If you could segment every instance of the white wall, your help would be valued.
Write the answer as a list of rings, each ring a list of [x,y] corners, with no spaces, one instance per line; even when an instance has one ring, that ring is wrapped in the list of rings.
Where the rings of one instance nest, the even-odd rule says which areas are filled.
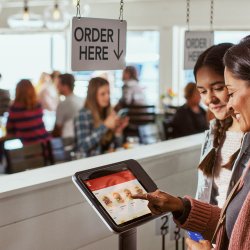
[[[112,235],[72,183],[71,176],[78,171],[132,158],[137,159],[146,171],[160,188],[177,195],[194,194],[197,180],[197,166],[200,150],[202,134],[182,138],[159,143],[152,145],[139,147],[135,149],[94,157],[58,165],[11,175],[0,178],[0,235],[1,249],[8,250],[90,250],[104,249],[116,250],[118,246],[118,235]],[[154,221],[138,227],[138,250],[144,250],[161,249],[161,236],[155,236],[155,223]],[[168,250],[173,243],[167,241]]]

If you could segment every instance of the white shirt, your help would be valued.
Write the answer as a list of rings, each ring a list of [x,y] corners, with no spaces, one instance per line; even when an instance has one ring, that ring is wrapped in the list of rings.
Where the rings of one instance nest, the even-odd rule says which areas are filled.
[[[239,148],[241,144],[241,141],[243,134],[242,132],[226,131],[226,136],[223,144],[221,148],[219,149],[217,163],[215,164],[219,164],[221,166],[225,165],[230,159],[231,155],[236,152]],[[221,168],[219,176],[214,178],[215,184],[217,185],[219,194],[217,197],[218,205],[221,209],[222,208],[226,200],[228,188],[232,174],[232,170],[231,169]]]
[[[74,119],[78,114],[81,108],[83,107],[84,101],[83,99],[77,96],[72,93],[71,95],[67,96],[66,97],[64,101],[60,102],[57,108],[56,115],[56,125],[62,126],[62,137],[74,137]]]

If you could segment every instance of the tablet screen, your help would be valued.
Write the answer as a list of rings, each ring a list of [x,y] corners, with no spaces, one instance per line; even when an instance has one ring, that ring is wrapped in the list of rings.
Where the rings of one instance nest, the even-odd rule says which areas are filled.
[[[131,197],[132,194],[141,193],[146,193],[146,191],[137,179],[130,170],[127,169],[122,171],[96,178],[83,181],[88,188],[95,196],[118,226],[119,225],[135,219],[142,216],[146,215],[151,214],[147,206],[148,202],[143,200],[133,199]]]

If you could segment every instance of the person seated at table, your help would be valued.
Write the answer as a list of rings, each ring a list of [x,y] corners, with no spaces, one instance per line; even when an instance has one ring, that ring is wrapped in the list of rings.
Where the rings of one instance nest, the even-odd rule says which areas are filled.
[[[65,100],[61,101],[60,102],[57,108],[56,113],[56,118],[55,127],[53,133],[52,133],[54,137],[61,137],[65,138],[70,137],[75,137],[74,130],[74,119],[77,115],[79,111],[83,106],[84,100],[73,93],[74,88],[75,84],[75,79],[73,75],[71,74],[65,73],[67,74],[62,74],[58,76],[57,83],[57,87],[58,91],[61,95],[65,96]]]
[[[24,145],[34,143],[41,142],[45,142],[49,140],[50,136],[46,130],[44,124],[43,119],[43,111],[41,105],[37,100],[35,89],[30,81],[30,80],[23,79],[18,83],[16,87],[16,91],[14,103],[10,106],[6,129],[7,129],[7,137],[14,137],[20,139]]]
[[[206,111],[199,105],[201,98],[199,93],[196,87],[196,83],[191,82],[186,85],[186,86],[184,90],[184,96],[186,100],[186,102],[183,106],[179,107],[173,118],[173,123],[172,121],[173,129],[173,135],[175,138],[189,135],[197,133],[204,132],[207,128],[208,130],[208,121],[206,115]]]
[[[122,136],[123,129],[127,126],[128,122],[128,118],[120,119],[117,115],[113,110],[110,103],[110,90],[109,83],[106,79],[99,77],[95,77],[90,80],[88,86],[86,102],[84,108],[80,110],[79,114],[75,119],[75,130],[77,150],[80,152],[83,157],[95,156],[109,151],[113,148],[121,146],[123,141]]]
[[[117,106],[120,107],[115,109],[119,109],[125,106],[134,105],[144,105],[146,104],[146,100],[143,89],[139,84],[138,75],[136,68],[133,66],[128,66],[124,69],[122,77],[124,84],[122,88],[122,96],[117,105]]]

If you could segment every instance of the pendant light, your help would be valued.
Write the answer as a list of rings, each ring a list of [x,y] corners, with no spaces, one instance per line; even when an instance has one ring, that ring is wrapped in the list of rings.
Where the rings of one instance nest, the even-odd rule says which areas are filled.
[[[15,14],[10,16],[7,21],[9,26],[13,28],[42,28],[44,24],[44,22],[41,16],[33,13],[31,12],[30,11],[28,4],[28,0],[24,0],[24,6],[21,13]]]
[[[44,12],[44,16],[45,24],[48,29],[56,30],[59,29],[59,30],[64,29],[69,25],[69,15],[63,7],[59,5],[58,1],[55,1],[53,6],[48,7]]]

